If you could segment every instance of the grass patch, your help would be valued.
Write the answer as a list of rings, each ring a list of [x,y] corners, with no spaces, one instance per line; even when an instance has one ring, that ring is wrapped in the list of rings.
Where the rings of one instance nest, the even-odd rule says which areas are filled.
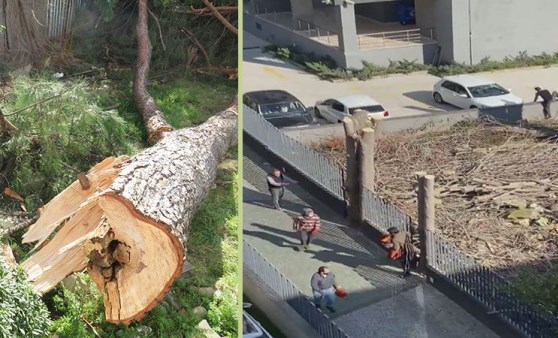
[[[357,79],[360,80],[366,80],[381,76],[385,76],[393,74],[407,74],[418,71],[427,71],[431,74],[440,77],[445,76],[470,73],[486,72],[498,70],[528,67],[533,66],[549,66],[558,64],[558,52],[552,54],[544,53],[540,55],[530,56],[524,51],[520,52],[516,57],[509,56],[500,61],[494,61],[487,57],[483,59],[477,65],[456,64],[452,64],[436,66],[419,64],[414,60],[390,61],[389,66],[385,67],[378,66],[367,62],[363,62],[363,67],[359,69],[345,69],[338,66],[329,56],[319,57],[312,53],[304,53],[294,48],[288,47],[266,46],[264,50],[272,53],[279,58],[289,60],[322,79],[331,81],[336,80],[341,80],[348,81]]]
[[[215,113],[227,107],[230,102],[237,91],[236,82],[228,81],[224,81],[206,76],[202,78],[192,75],[186,78],[178,80],[172,83],[162,83],[155,81],[150,89],[150,93],[154,98],[158,106],[164,113],[166,119],[175,129],[189,127],[203,123],[209,117]]]

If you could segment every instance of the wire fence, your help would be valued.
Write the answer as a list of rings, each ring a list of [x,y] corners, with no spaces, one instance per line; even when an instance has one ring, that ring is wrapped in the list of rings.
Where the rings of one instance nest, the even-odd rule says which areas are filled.
[[[558,337],[558,320],[551,314],[537,309],[515,297],[511,283],[462,252],[451,242],[444,239],[434,232],[426,231],[428,268],[444,276],[449,282],[487,308],[488,313],[500,315],[504,320],[528,337],[539,338]],[[342,198],[344,171],[326,158],[284,134],[248,107],[244,106],[244,130],[282,159],[291,164],[301,173],[338,197]],[[401,230],[410,231],[413,226],[411,218],[389,202],[363,187],[364,216],[367,221],[378,230],[384,231],[393,226]]]
[[[287,303],[319,333],[321,337],[328,338],[346,338],[350,337],[346,333],[327,317],[324,314],[321,310],[317,309],[309,299],[288,279],[280,272],[261,254],[245,240],[243,242],[243,266],[251,271],[269,287],[274,291],[274,293]]]

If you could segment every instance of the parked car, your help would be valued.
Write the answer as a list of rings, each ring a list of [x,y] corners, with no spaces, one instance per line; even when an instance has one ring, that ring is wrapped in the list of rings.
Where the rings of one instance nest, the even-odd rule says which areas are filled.
[[[243,338],[273,338],[261,325],[260,323],[244,310],[243,311]],[[242,308],[250,308],[252,305],[249,303],[244,303]]]
[[[243,94],[243,103],[264,117],[269,122],[278,128],[299,127],[315,124],[317,121],[311,109],[306,108],[294,95],[282,90],[266,90],[262,91],[254,91]]]
[[[368,96],[364,95],[356,95],[352,96],[349,96],[336,99],[330,99],[316,103],[314,110],[316,116],[321,117],[333,123],[338,123],[342,122],[343,118],[354,113],[356,111],[363,110],[368,112],[368,116],[376,120],[384,119],[389,117],[389,113],[380,103]]]
[[[434,85],[433,94],[434,99],[438,104],[447,103],[463,109],[479,109],[483,108],[522,104],[524,100],[512,94],[510,90],[504,88],[493,81],[472,75],[458,75],[456,76],[448,76],[443,78]]]

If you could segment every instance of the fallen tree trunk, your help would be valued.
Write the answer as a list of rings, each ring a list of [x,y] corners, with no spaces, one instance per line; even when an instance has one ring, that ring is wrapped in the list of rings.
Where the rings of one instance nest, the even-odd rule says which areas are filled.
[[[184,263],[189,222],[214,182],[219,161],[237,141],[237,108],[235,103],[232,107],[212,117],[200,126],[166,133],[161,141],[130,159],[125,157],[109,158],[93,167],[87,174],[88,186],[76,181],[44,207],[37,222],[33,224],[23,238],[24,242],[37,242],[37,251],[22,264],[37,292],[45,293],[71,273],[87,269],[103,294],[107,321],[127,324],[142,317],[161,300],[181,271]]]
[[[138,21],[136,26],[136,30],[138,46],[138,51],[136,69],[133,88],[135,104],[143,118],[144,124],[147,131],[149,144],[154,144],[162,138],[164,133],[173,130],[172,126],[166,121],[163,114],[157,106],[154,99],[150,96],[146,89],[152,50],[152,46],[149,37],[148,27],[147,23],[148,19],[147,0],[140,0],[138,3]]]

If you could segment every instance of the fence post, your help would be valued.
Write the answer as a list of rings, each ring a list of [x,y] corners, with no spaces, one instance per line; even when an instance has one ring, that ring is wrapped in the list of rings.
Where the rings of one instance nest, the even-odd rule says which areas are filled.
[[[428,175],[424,172],[418,172],[416,174],[418,181],[418,222],[420,238],[420,243],[421,257],[419,267],[420,271],[425,271],[428,263],[428,259],[433,259],[432,254],[433,253],[427,252],[427,243],[429,240],[428,232],[434,233],[435,227],[435,194],[434,183],[435,177],[432,175]]]

